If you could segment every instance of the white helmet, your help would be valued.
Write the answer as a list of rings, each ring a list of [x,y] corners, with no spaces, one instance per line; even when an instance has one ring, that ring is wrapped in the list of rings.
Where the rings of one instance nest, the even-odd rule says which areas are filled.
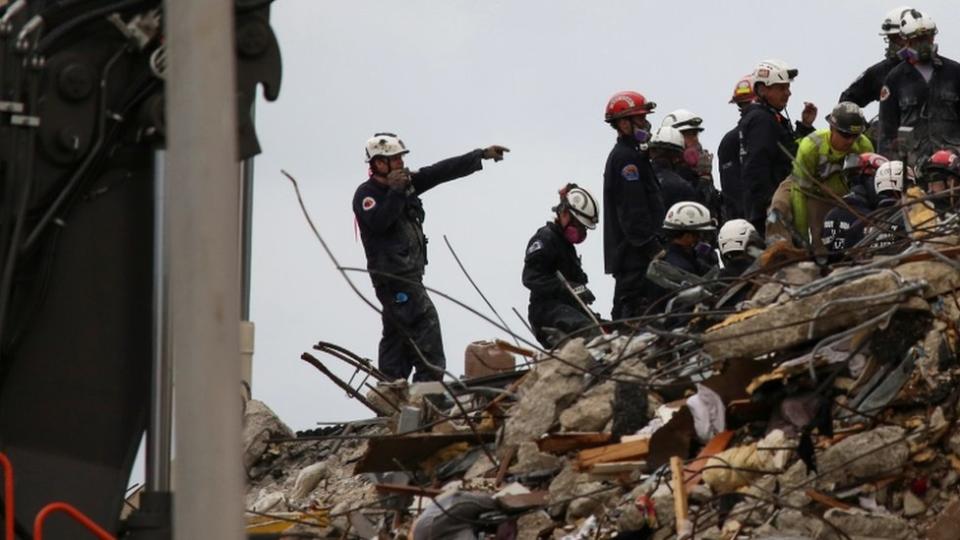
[[[709,211],[706,207],[699,203],[691,201],[681,201],[671,206],[667,212],[663,224],[663,228],[669,230],[692,231],[711,231],[716,229],[714,220],[712,219]]]
[[[915,9],[907,9],[902,14],[900,20],[900,34],[905,38],[909,38],[926,33],[937,34],[937,27],[935,21],[930,17]]]
[[[770,59],[759,63],[753,72],[752,76],[755,84],[763,84],[767,86],[782,83],[790,83],[798,74],[798,70],[794,68],[790,68],[788,64],[782,60]]]
[[[369,162],[375,157],[381,156],[386,157],[405,154],[409,152],[402,140],[394,134],[390,133],[377,133],[366,142],[366,161]]]
[[[565,188],[560,191],[561,197],[561,205],[555,209],[558,210],[566,209],[581,223],[588,229],[595,229],[599,220],[599,208],[593,196],[585,189],[580,187],[575,184],[568,184]]]
[[[685,145],[682,133],[676,128],[669,126],[661,126],[653,135],[649,143],[649,147],[654,149],[659,148],[671,150],[675,150],[681,152],[685,149]]]
[[[905,166],[902,161],[889,161],[879,166],[874,177],[874,182],[875,192],[879,194],[885,191],[892,191],[903,192],[905,183],[915,181],[915,176],[913,170],[909,166]]]
[[[753,241],[762,243],[755,228],[751,223],[744,219],[733,219],[725,223],[720,229],[718,235],[718,242],[721,255],[726,255],[729,253],[746,251],[748,244]]]
[[[690,111],[685,109],[678,109],[666,115],[663,120],[661,126],[664,127],[668,126],[673,127],[681,131],[697,130],[699,133],[705,129],[701,127],[702,122],[702,118]]]
[[[889,11],[882,22],[880,35],[883,36],[900,34],[900,25],[903,13],[907,11],[913,9],[907,6],[900,6]]]

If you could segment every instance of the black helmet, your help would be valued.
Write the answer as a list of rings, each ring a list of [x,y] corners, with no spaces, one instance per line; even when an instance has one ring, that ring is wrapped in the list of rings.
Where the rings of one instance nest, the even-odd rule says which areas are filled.
[[[829,125],[838,131],[847,134],[859,135],[865,132],[867,126],[867,122],[859,106],[853,102],[845,101],[837,104],[832,111],[826,118]]]

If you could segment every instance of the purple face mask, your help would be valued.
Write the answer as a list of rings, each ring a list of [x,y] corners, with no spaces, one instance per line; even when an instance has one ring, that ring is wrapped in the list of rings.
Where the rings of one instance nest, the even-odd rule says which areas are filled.
[[[578,244],[583,242],[586,237],[586,232],[583,228],[570,224],[564,228],[563,233],[566,240],[572,244]]]
[[[650,132],[646,130],[639,128],[634,128],[634,136],[638,143],[646,143],[650,138]]]

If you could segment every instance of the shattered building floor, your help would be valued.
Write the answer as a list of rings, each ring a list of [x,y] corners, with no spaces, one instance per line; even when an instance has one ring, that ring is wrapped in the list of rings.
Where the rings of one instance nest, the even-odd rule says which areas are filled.
[[[261,402],[246,403],[243,459],[248,475],[248,531],[277,537],[454,539],[617,538],[906,538],[960,539],[960,365],[956,356],[960,310],[960,266],[957,248],[916,244],[897,256],[876,257],[855,265],[819,265],[811,261],[769,264],[751,277],[749,300],[737,310],[690,311],[685,324],[671,331],[646,325],[622,326],[590,341],[575,337],[553,352],[499,342],[471,345],[480,367],[468,378],[440,383],[363,385],[351,391],[376,415],[373,419],[294,434]],[[314,348],[352,366],[374,382],[379,374],[366,361],[327,343]]]

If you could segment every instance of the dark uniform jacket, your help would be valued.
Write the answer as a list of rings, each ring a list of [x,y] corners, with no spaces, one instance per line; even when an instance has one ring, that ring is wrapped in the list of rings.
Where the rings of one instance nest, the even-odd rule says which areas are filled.
[[[726,133],[720,143],[717,153],[721,186],[722,208],[723,222],[744,217],[743,203],[744,199],[744,187],[741,180],[739,128],[734,128]]]
[[[909,151],[921,156],[929,155],[939,147],[960,145],[960,64],[945,57],[938,56],[933,59],[933,74],[928,84],[914,65],[904,61],[888,74],[880,94],[880,122],[881,128],[880,153],[885,154]],[[893,149],[892,144],[897,137],[899,127],[914,127],[912,137],[915,147]],[[887,155],[892,159],[899,159],[899,155]]]
[[[580,259],[573,244],[567,241],[559,224],[555,222],[549,222],[536,232],[527,245],[522,276],[522,284],[530,290],[530,300],[531,308],[538,304],[562,303],[581,309],[578,303],[555,273],[559,270],[572,288],[587,284],[588,279],[582,268]]]
[[[859,107],[864,107],[878,99],[885,79],[892,69],[902,62],[899,58],[885,58],[885,59],[871,66],[858,77],[847,89],[842,92],[838,101],[848,101],[856,103]]]
[[[797,148],[796,139],[814,130],[798,123],[796,130],[784,116],[768,105],[761,103],[752,103],[745,110],[738,125],[740,142],[741,168],[741,176],[744,187],[744,208],[746,219],[752,223],[762,236],[767,212],[774,193],[781,182],[791,173]]]
[[[674,267],[689,273],[702,277],[710,271],[711,265],[701,257],[699,256],[694,248],[687,248],[675,243],[671,243],[667,245],[663,258],[664,261]]]
[[[481,169],[482,150],[478,149],[463,155],[441,161],[412,173],[410,186],[404,191],[392,189],[371,178],[357,188],[353,201],[353,209],[360,231],[369,270],[389,273],[413,280],[421,280],[427,263],[426,246],[427,242],[422,226],[425,216],[420,194],[442,183],[468,175]],[[375,286],[388,283],[387,279],[372,272],[371,278]]]
[[[662,200],[664,210],[668,209],[677,202],[688,201],[702,202],[694,187],[689,180],[683,177],[672,169],[654,161],[653,167],[658,180],[660,184]]]
[[[616,275],[634,271],[644,272],[651,259],[661,249],[657,234],[665,214],[658,181],[646,154],[640,151],[638,142],[629,137],[620,137],[608,156],[604,173],[604,256],[606,273]]]
[[[852,212],[848,208],[840,206],[832,208],[826,215],[821,233],[821,240],[824,246],[832,253],[839,254],[854,246],[864,238],[864,222],[856,215],[865,216],[871,213],[872,209],[863,188],[859,186],[854,186],[851,192],[842,198],[856,213]]]

